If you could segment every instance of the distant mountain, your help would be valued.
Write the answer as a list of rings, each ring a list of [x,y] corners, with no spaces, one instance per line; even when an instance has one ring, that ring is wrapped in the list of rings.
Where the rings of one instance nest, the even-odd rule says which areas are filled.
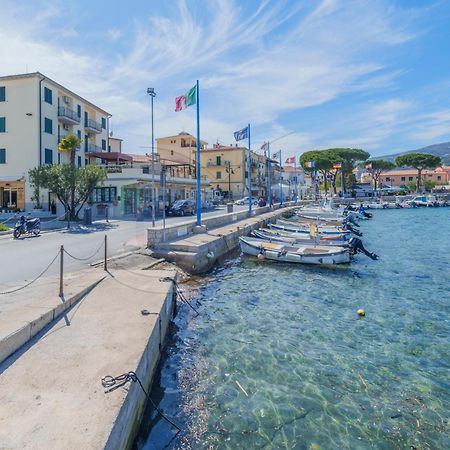
[[[441,159],[445,165],[450,165],[450,142],[443,142],[445,143],[434,144],[420,149],[407,151],[394,154],[376,157],[372,159],[381,159],[393,162],[395,163],[395,158],[401,155],[411,153],[426,153],[441,157]]]

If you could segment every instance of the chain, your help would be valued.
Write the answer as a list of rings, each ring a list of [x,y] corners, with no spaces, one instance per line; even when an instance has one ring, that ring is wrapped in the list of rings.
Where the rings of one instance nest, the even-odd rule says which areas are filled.
[[[66,250],[64,248],[64,252],[70,257],[76,260],[81,261],[86,261],[92,258],[100,251],[104,244],[104,242],[102,242],[99,248],[91,255],[85,258],[83,258],[77,257],[71,254]]]
[[[18,288],[13,289],[9,291],[0,292],[0,295],[10,294],[16,292],[25,288],[29,286],[39,279],[51,266],[59,256],[61,254],[58,252],[51,262],[48,265],[37,277],[28,283]]]

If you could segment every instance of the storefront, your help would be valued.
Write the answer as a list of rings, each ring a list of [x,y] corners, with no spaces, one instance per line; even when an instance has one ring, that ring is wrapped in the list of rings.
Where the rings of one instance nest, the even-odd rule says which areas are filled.
[[[14,211],[20,209],[25,209],[25,181],[16,180],[14,181],[0,181],[0,209],[5,211],[10,210]]]

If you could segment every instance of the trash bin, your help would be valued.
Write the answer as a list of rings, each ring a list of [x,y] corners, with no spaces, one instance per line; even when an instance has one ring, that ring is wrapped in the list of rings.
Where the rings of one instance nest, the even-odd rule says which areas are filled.
[[[85,208],[84,213],[84,225],[92,225],[92,212],[91,208]]]
[[[227,213],[232,213],[233,211],[233,203],[227,203]]]

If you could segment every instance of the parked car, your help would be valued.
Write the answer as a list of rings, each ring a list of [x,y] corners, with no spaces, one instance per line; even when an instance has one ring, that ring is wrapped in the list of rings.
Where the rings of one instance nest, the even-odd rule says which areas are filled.
[[[168,213],[168,215],[179,216],[184,216],[189,214],[194,215],[195,205],[193,201],[189,200],[178,200],[169,208]]]
[[[237,205],[244,205],[248,204],[249,200],[249,197],[245,197],[240,199],[233,202]],[[253,205],[257,205],[258,203],[258,198],[252,197],[252,203]]]

